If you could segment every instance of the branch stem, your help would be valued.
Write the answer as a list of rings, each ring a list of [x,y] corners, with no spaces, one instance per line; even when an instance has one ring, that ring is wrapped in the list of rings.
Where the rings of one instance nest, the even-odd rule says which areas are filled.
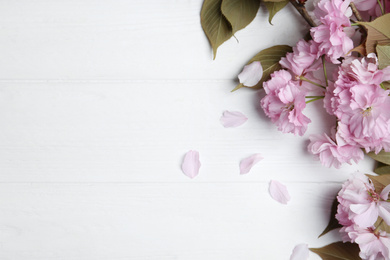
[[[359,12],[356,8],[355,4],[352,2],[351,2],[349,6],[351,7],[353,13],[358,21],[363,21],[363,20]]]
[[[321,88],[325,89],[327,88],[323,86],[304,77],[305,76],[300,76],[299,78],[300,80],[308,82],[316,86]]]
[[[295,0],[289,0],[290,2],[301,15],[311,27],[316,27],[316,25],[308,13],[304,5],[304,4],[299,3]]]

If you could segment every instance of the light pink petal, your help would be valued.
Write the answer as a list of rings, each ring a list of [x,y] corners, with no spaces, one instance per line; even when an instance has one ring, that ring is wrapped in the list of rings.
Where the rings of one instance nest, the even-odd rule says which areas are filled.
[[[381,203],[378,208],[380,218],[381,217],[389,226],[390,222],[390,203],[388,202],[381,202]]]
[[[307,244],[299,244],[297,245],[296,245],[290,257],[290,260],[304,260],[308,259],[309,255],[309,249]]]
[[[224,111],[223,114],[220,119],[221,124],[226,128],[233,127],[237,127],[245,123],[248,119],[245,115],[240,112],[236,111]]]
[[[240,166],[240,174],[245,174],[249,172],[254,165],[263,159],[262,155],[258,153],[250,156],[242,160],[241,159]]]
[[[283,204],[288,204],[286,203],[290,200],[290,196],[286,187],[286,186],[277,181],[273,180],[272,179],[270,183],[269,190],[270,194],[273,199]]]
[[[260,80],[262,77],[263,73],[263,69],[260,62],[259,61],[255,61],[244,67],[242,72],[238,75],[239,80],[244,86],[251,87],[255,86]]]
[[[199,160],[199,153],[200,152],[191,150],[185,154],[182,164],[182,170],[185,175],[191,178],[193,178],[197,176],[199,172],[199,167],[200,169],[201,164]]]
[[[390,190],[390,185],[387,185],[382,191],[380,195],[381,198],[386,201],[388,200],[388,198]]]

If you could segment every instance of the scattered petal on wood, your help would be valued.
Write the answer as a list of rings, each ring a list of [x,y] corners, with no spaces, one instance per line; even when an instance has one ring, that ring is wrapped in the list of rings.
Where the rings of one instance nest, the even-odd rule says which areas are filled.
[[[270,194],[273,199],[283,204],[288,204],[286,203],[290,200],[290,196],[286,187],[286,186],[277,181],[273,180],[272,179],[270,183],[269,190]]]
[[[255,154],[251,156],[244,159],[240,162],[240,174],[245,174],[249,172],[253,166],[261,160],[263,159],[262,155],[260,154]]]
[[[240,112],[236,111],[224,111],[224,112],[220,119],[221,124],[226,128],[233,127],[237,127],[245,123],[248,119],[245,115]]]
[[[299,244],[297,245],[296,245],[290,257],[290,260],[304,260],[308,259],[309,255],[309,249],[307,244]]]
[[[201,164],[199,160],[199,152],[197,151],[189,150],[185,155],[182,164],[182,170],[185,175],[191,178],[193,178],[197,176],[199,172],[199,167],[200,169]]]
[[[263,69],[261,64],[260,61],[255,61],[245,66],[244,67],[242,71],[238,76],[239,80],[239,82],[245,86],[250,87],[252,87],[256,85],[261,79],[263,75]]]

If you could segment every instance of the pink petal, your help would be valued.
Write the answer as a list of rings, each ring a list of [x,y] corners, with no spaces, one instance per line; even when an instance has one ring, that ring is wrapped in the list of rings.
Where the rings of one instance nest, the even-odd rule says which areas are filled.
[[[233,127],[237,127],[245,123],[248,119],[245,115],[240,112],[236,111],[224,111],[223,114],[220,119],[221,124],[226,128]]]
[[[255,86],[260,80],[262,77],[263,73],[263,69],[260,62],[259,61],[255,61],[245,66],[244,67],[242,71],[238,76],[239,80],[244,86],[251,87]]]
[[[182,164],[182,170],[185,175],[191,178],[193,178],[197,176],[199,172],[199,167],[200,169],[201,164],[199,160],[199,152],[197,151],[189,150],[185,155]]]
[[[270,183],[269,190],[270,194],[273,199],[283,204],[288,204],[286,203],[290,200],[290,196],[286,187],[286,186],[277,181],[273,180],[272,179]]]
[[[241,159],[240,166],[240,174],[245,174],[249,172],[253,166],[261,160],[263,159],[262,155],[260,154],[255,154],[253,155],[242,160]]]
[[[290,257],[290,260],[304,260],[308,259],[309,255],[309,251],[308,246],[307,244],[300,244],[296,245]]]
[[[388,200],[390,189],[390,185],[387,185],[382,191],[380,195],[381,198],[386,201]]]

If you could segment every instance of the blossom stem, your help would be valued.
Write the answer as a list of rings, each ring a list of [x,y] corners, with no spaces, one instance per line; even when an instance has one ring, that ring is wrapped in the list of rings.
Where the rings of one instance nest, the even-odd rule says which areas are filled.
[[[376,227],[374,231],[372,232],[376,235],[378,235],[380,230],[380,227],[383,222],[383,219],[381,219],[379,223]]]
[[[314,98],[310,100],[306,101],[306,104],[311,103],[311,102],[319,100],[324,98],[324,96],[313,96]],[[306,96],[307,98],[311,96]]]
[[[325,62],[325,55],[322,56],[322,61],[324,74],[326,87],[328,87],[328,83],[327,72]]]
[[[356,8],[355,4],[352,2],[351,2],[349,6],[351,7],[353,13],[358,21],[363,21],[363,20],[359,12]]]
[[[305,98],[319,98],[320,99],[325,97],[323,96],[305,96]]]
[[[316,27],[316,25],[308,13],[304,5],[304,2],[303,4],[299,3],[295,0],[289,0],[290,2],[301,15],[311,27]]]
[[[382,5],[380,0],[377,0],[378,4],[380,7],[382,15],[386,14],[385,13]]]
[[[316,86],[326,89],[327,88],[323,86],[304,77],[305,76],[300,76],[299,78],[300,80],[308,82]]]

